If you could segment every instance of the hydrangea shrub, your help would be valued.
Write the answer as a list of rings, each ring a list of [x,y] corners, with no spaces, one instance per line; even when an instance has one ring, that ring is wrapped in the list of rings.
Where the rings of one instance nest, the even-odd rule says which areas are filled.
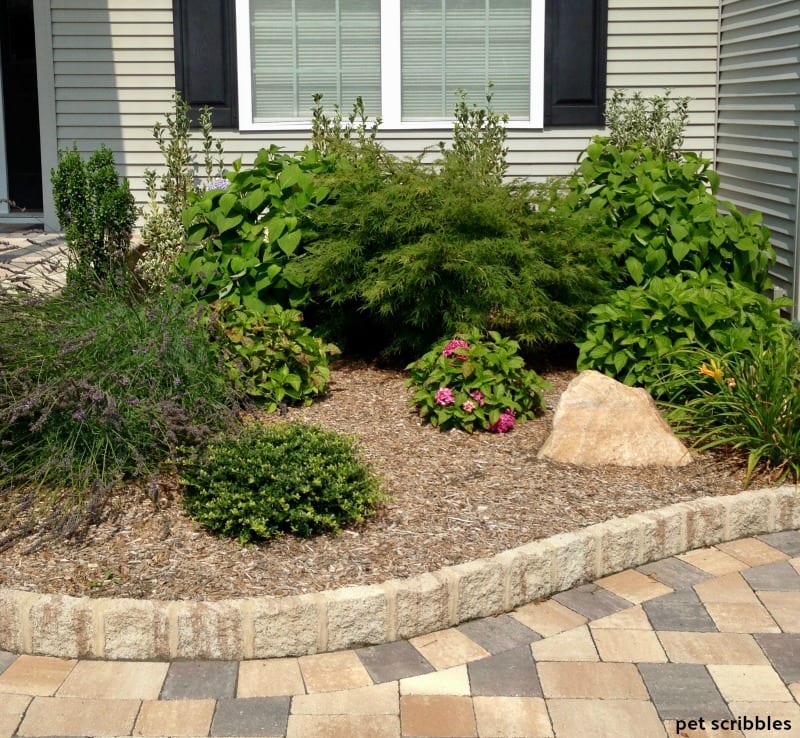
[[[492,331],[485,335],[475,329],[466,335],[440,341],[426,354],[405,368],[411,373],[406,385],[414,388],[412,403],[421,417],[435,426],[445,429],[457,428],[470,432],[477,430],[504,433],[511,431],[517,421],[533,417],[544,409],[542,391],[550,386],[533,371],[525,368],[524,360],[518,354],[519,346],[516,341],[501,337],[499,333]]]

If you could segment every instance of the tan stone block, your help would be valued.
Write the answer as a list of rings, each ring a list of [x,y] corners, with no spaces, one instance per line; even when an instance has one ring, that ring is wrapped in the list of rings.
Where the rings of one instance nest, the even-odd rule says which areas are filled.
[[[721,632],[742,633],[774,633],[781,631],[769,613],[761,604],[745,603],[705,603],[705,608]]]
[[[55,693],[76,665],[77,660],[45,656],[20,655],[0,676],[0,693],[12,693],[36,696],[49,696]]]
[[[81,697],[90,696],[97,699],[118,700],[154,700],[158,698],[169,666],[167,662],[123,662],[79,661],[66,678],[57,693],[58,697]]]
[[[552,738],[553,734],[544,699],[525,697],[480,697],[473,698],[473,704],[479,736],[502,738],[510,737],[519,738]]]
[[[592,529],[584,529],[576,532],[564,533],[552,536],[548,539],[553,547],[552,570],[552,581],[555,593],[562,591],[579,584],[594,580],[599,574],[599,542]]]
[[[401,727],[404,736],[424,736],[428,738],[477,738],[477,731],[471,698],[456,696],[435,696],[409,695],[401,697]]]
[[[779,721],[783,723],[783,727],[777,730],[773,727],[769,731],[764,727],[757,729],[754,724],[752,729],[744,731],[747,738],[760,738],[764,736],[774,737],[791,736],[797,734],[800,723],[800,708],[795,702],[781,701],[737,701],[730,704],[731,711],[735,717],[748,716],[752,722],[757,716],[765,722],[769,717],[772,727]]]
[[[721,497],[706,497],[683,503],[687,506],[686,529],[686,548],[693,549],[710,546],[720,542],[726,540],[726,507]]]
[[[97,655],[113,659],[168,659],[170,655],[168,603],[122,599],[108,601],[104,606],[101,616],[103,628],[103,653]]]
[[[598,580],[596,584],[629,601],[634,604],[638,604],[672,592],[671,588],[642,573],[632,569],[629,569]]]
[[[511,613],[512,617],[544,637],[548,637],[583,624],[587,622],[587,618],[573,611],[554,600],[548,600],[543,602],[524,606]]]
[[[94,633],[92,601],[87,599],[56,595],[39,595],[31,605],[29,616],[31,631],[32,653],[37,654],[74,658],[86,657],[92,654]]]
[[[180,737],[203,736],[209,733],[216,703],[214,699],[203,700],[172,700],[144,701],[139,712],[133,732],[135,736],[168,736],[176,738]]]
[[[469,696],[471,692],[468,674],[468,670],[466,664],[430,673],[406,678],[399,680],[400,695],[414,694],[427,695],[454,695]]]
[[[775,524],[776,530],[792,530],[800,528],[800,487],[795,485],[791,485],[772,490],[772,494],[775,500]]]
[[[552,566],[553,546],[546,540],[541,540],[518,547],[507,553],[513,558],[508,565],[509,578],[507,607],[512,608],[529,603],[544,596],[548,596],[555,591],[552,580]]]
[[[458,622],[494,615],[503,611],[504,603],[505,572],[501,562],[491,559],[481,559],[447,568],[457,579],[457,598],[456,614]]]
[[[694,566],[715,576],[719,576],[747,569],[748,565],[736,558],[718,549],[719,548],[707,548],[697,549],[678,556],[678,558]]]
[[[400,738],[400,718],[396,715],[327,715],[323,716],[297,715],[289,715],[286,738]]]
[[[667,735],[654,707],[650,702],[624,699],[605,700],[591,699],[548,699],[548,707],[556,736],[568,738],[667,738]]]
[[[188,601],[179,601],[172,604],[171,614],[177,634],[177,639],[174,656],[178,658],[201,659],[241,659],[245,657],[244,648],[244,620],[241,602],[236,600],[214,602]]]
[[[663,663],[668,660],[654,631],[641,630],[599,629],[593,632],[594,640],[601,659],[608,662],[645,663]]]
[[[790,690],[794,697],[796,702],[800,703],[800,683],[793,683],[788,685]]]
[[[21,653],[25,647],[25,639],[22,632],[28,627],[28,610],[31,604],[36,598],[35,594],[8,589],[0,588],[0,649],[15,653]]]
[[[431,574],[425,574],[406,580],[398,580],[391,582],[395,587],[395,600],[397,637],[404,639],[448,627],[454,624],[450,615],[450,595],[447,581],[444,577]]]
[[[300,657],[298,661],[308,693],[338,691],[373,685],[373,681],[353,650],[339,652],[319,654]]]
[[[435,669],[444,669],[489,656],[488,652],[457,629],[448,629],[409,639],[411,643]]]
[[[788,555],[757,539],[753,538],[744,538],[742,539],[720,544],[716,547],[720,550],[739,559],[748,565],[753,567],[788,559]]]
[[[33,700],[26,713],[19,730],[20,735],[34,737],[53,735],[54,725],[61,736],[123,736],[130,735],[141,703],[137,700],[115,700],[38,697]]]
[[[305,693],[305,687],[297,658],[282,658],[276,659],[243,661],[239,665],[237,685],[237,698],[276,696],[286,696],[301,695]]]
[[[326,692],[295,696],[292,702],[292,714],[317,715],[397,715],[399,710],[398,682],[388,682],[383,684],[342,691]]]
[[[5,694],[0,701],[0,735],[5,736],[10,736],[15,735],[18,727],[33,697],[22,695]]]
[[[759,596],[764,606],[784,632],[791,633],[800,633],[800,592],[781,592],[761,591]]]
[[[770,665],[743,665],[711,664],[707,668],[724,699],[729,702],[750,701],[778,702],[782,701],[793,702],[792,696],[780,677]]]
[[[636,522],[626,518],[607,521],[594,527],[600,542],[600,562],[597,575],[606,575],[640,565],[642,561],[642,529]]]
[[[649,699],[648,693],[636,667],[630,663],[550,662],[536,664],[545,699],[571,698],[590,699]]]
[[[739,633],[718,633],[659,631],[657,635],[670,661],[676,663],[711,664],[740,664],[745,665],[768,664],[767,658],[751,635]]]
[[[584,625],[544,639],[531,644],[531,649],[535,661],[598,661],[599,657],[588,628]]]
[[[298,656],[316,653],[318,649],[318,639],[319,621],[316,595],[295,596],[274,598],[256,598],[249,603],[254,635],[253,656],[258,659],[289,656]]]
[[[327,650],[335,650],[382,643],[387,641],[389,630],[389,614],[386,594],[379,586],[357,586],[324,592],[327,627]]]
[[[711,603],[725,603],[758,604],[758,599],[748,584],[739,573],[733,573],[700,582],[693,587],[695,591],[704,604]]]
[[[643,563],[663,559],[683,552],[687,549],[686,540],[686,518],[689,510],[684,506],[677,504],[664,508],[635,515],[634,518],[641,523],[643,530],[643,540],[642,559]]]
[[[653,629],[646,614],[641,606],[636,606],[593,621],[589,624],[592,631],[599,629],[649,630]]]
[[[770,498],[766,497],[759,491],[745,491],[733,496],[720,497],[727,509],[726,539],[731,541],[768,532],[774,528],[771,512]]]

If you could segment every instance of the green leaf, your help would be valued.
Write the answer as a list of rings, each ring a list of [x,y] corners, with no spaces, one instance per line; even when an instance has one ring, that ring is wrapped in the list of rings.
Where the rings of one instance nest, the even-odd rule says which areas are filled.
[[[286,234],[278,239],[278,247],[288,256],[292,255],[299,245],[302,238],[302,234],[300,230],[294,230]]]
[[[641,284],[644,278],[644,269],[642,264],[639,260],[632,256],[629,256],[625,262],[627,270],[635,284]]]

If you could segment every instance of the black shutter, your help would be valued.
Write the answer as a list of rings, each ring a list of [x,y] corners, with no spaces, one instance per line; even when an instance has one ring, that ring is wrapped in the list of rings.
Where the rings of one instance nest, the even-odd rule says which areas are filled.
[[[212,110],[212,122],[215,128],[238,128],[235,26],[235,0],[173,0],[176,87],[190,107],[192,122],[196,125],[200,109],[207,104]]]
[[[606,87],[607,28],[608,0],[546,0],[545,99],[544,124],[552,126],[603,126]]]

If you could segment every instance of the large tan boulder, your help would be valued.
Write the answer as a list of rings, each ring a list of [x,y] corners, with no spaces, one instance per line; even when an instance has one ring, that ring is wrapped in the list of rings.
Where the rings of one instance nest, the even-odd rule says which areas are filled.
[[[674,434],[659,412],[652,398],[645,389],[629,387],[596,371],[590,370],[581,373],[569,385],[561,397],[554,416],[552,431],[539,453],[538,457],[583,466],[619,465],[635,467],[650,466],[683,466],[691,463],[692,459],[686,447]]]

